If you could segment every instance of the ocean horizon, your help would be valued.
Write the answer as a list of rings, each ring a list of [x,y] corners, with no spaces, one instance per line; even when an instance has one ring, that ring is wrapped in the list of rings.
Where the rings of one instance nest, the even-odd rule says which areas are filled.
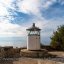
[[[20,47],[26,47],[27,43],[27,37],[0,37],[0,46],[7,46]],[[45,38],[41,38],[41,43],[47,45],[49,45],[50,42],[49,39]]]
[[[25,38],[21,37],[0,37],[0,46],[9,46],[18,47],[22,47],[26,46],[26,42]]]

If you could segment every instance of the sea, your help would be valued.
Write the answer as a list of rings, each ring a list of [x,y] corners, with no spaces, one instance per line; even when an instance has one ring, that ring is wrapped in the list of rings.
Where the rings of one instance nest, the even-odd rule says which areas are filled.
[[[0,37],[0,46],[7,46],[20,47],[25,47],[27,42],[26,40],[28,40],[24,37]]]
[[[27,43],[27,37],[0,37],[0,46],[7,46],[20,47],[26,47]],[[50,43],[50,38],[48,38],[44,37],[46,38],[42,37],[41,39],[41,43],[45,45],[49,45]]]

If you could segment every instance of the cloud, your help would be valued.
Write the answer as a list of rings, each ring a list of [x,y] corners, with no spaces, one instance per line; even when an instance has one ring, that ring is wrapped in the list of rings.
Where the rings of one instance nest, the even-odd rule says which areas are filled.
[[[25,35],[25,31],[26,27],[21,26],[17,24],[13,24],[7,21],[8,22],[3,21],[5,22],[1,21],[0,22],[0,33],[1,37],[4,36],[6,37],[11,36],[11,37],[14,36],[24,36]]]
[[[19,0],[18,3],[19,8],[22,12],[27,13],[31,13],[35,14],[40,13],[39,6],[40,8],[40,1],[38,0]]]
[[[3,7],[8,8],[8,7],[14,9],[14,4],[12,4],[16,1],[14,0],[5,0],[7,1],[3,0],[0,0],[1,7],[2,5]]]
[[[12,7],[11,4],[14,0],[9,0],[3,1],[5,0],[0,0],[0,16],[4,16],[9,15],[8,10],[7,12],[8,7]]]
[[[57,19],[62,18],[63,20],[64,16],[63,13],[64,15],[64,5],[60,5],[62,4],[57,2],[55,3],[49,7],[49,8],[44,10],[44,12],[42,9],[42,16],[47,19]]]
[[[45,9],[47,9],[53,4],[57,1],[55,0],[41,0],[42,7]]]
[[[8,14],[8,13],[5,7],[0,3],[0,16],[4,16]]]
[[[63,1],[59,0],[9,0],[3,1],[5,0],[0,0],[0,37],[4,37],[2,36],[9,37],[15,37],[13,36],[17,37],[21,37],[25,36],[25,38],[27,33],[26,32],[26,28],[31,27],[32,23],[36,23],[36,27],[37,26],[42,29],[41,33],[42,39],[44,42],[45,43],[46,42],[45,40],[46,38],[48,42],[49,41],[49,37],[53,34],[53,30],[56,30],[57,28],[57,26],[64,24],[64,21],[63,20],[64,20],[64,19],[60,17],[63,17],[63,11],[62,10],[64,5]],[[60,4],[59,7],[54,4],[59,3]],[[59,14],[59,18],[56,17],[58,16]],[[61,18],[62,20],[58,19]],[[50,18],[50,19],[47,18],[51,17]],[[56,19],[54,17],[58,18]],[[46,12],[41,12],[44,11]],[[59,21],[63,21],[61,22]]]
[[[20,25],[11,23],[11,19],[14,17],[10,15],[12,14],[9,14],[13,12],[11,11],[8,10],[10,9],[15,10],[15,8],[11,6],[14,6],[12,5],[14,1],[15,0],[9,0],[3,1],[5,0],[0,0],[0,37],[8,37],[12,36],[10,37],[15,36],[24,36],[25,34],[25,29],[27,28]],[[14,14],[15,13],[13,13],[13,14]]]

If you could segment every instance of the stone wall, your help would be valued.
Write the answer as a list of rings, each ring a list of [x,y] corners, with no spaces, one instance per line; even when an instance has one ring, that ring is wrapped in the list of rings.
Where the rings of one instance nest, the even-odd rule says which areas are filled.
[[[45,50],[33,51],[29,51],[25,49],[26,50],[22,49],[24,50],[21,50],[20,55],[22,57],[37,57],[35,58],[41,57],[39,58],[43,57],[47,57],[48,55],[47,51]]]

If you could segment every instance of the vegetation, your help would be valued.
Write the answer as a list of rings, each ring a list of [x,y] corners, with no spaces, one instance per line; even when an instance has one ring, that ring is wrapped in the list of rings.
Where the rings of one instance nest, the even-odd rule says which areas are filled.
[[[53,33],[53,36],[51,38],[51,43],[50,44],[53,48],[57,49],[60,48],[58,49],[63,49],[64,51],[64,25],[63,25],[59,27],[58,27],[57,31]]]

